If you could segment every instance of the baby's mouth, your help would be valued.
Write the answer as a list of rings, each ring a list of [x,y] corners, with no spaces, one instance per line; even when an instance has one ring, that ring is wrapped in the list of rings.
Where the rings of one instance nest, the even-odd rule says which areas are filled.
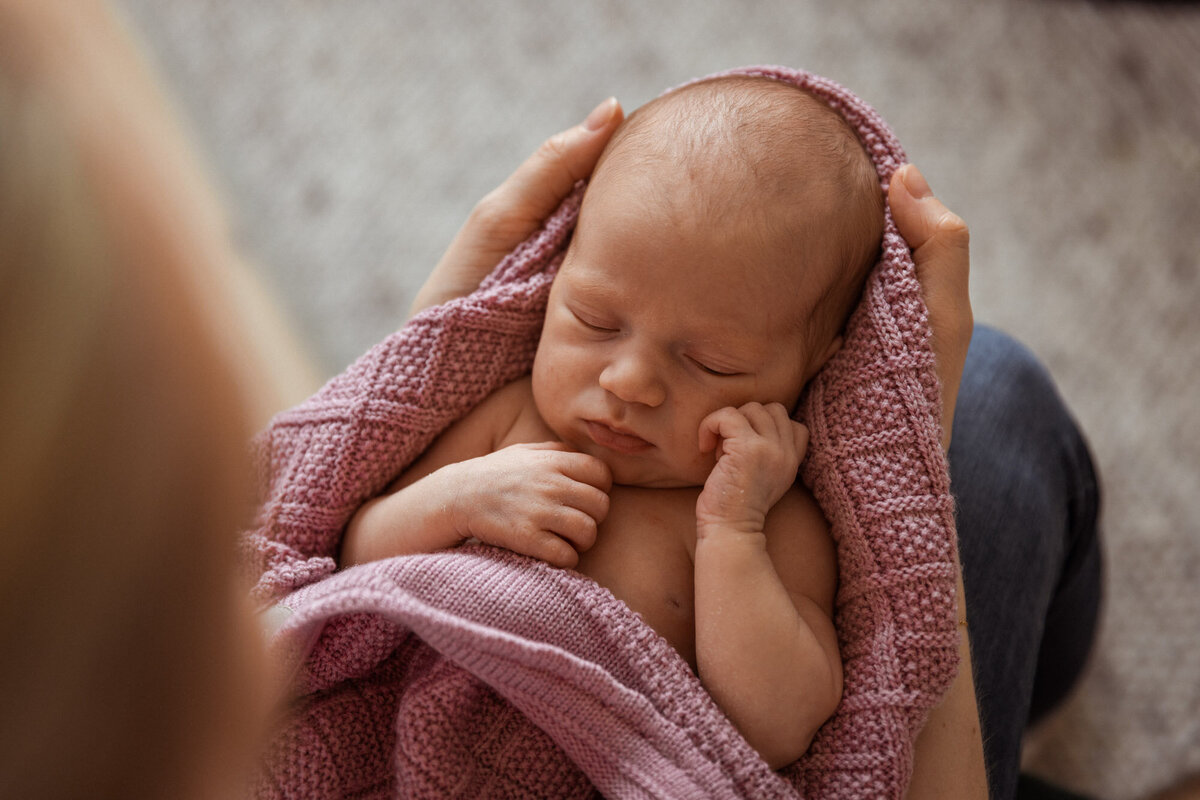
[[[624,454],[634,454],[642,452],[653,447],[651,443],[634,434],[618,430],[602,422],[587,420],[586,427],[589,437],[599,446]]]

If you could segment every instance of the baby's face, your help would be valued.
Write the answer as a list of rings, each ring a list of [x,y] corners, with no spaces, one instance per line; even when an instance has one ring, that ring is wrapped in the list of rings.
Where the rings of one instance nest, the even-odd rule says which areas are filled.
[[[832,351],[830,342],[809,343],[798,316],[799,291],[820,292],[820,287],[778,277],[789,273],[784,249],[746,224],[716,222],[698,206],[687,181],[668,189],[651,174],[597,180],[587,193],[576,233],[552,289],[543,332],[533,367],[533,396],[543,420],[568,445],[602,459],[613,471],[615,483],[651,487],[702,486],[715,462],[715,454],[699,452],[699,424],[711,411],[752,401],[779,402],[793,409],[805,382]]]

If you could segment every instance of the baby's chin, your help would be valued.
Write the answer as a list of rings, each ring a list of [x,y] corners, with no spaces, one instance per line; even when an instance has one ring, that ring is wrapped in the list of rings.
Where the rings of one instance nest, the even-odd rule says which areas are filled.
[[[614,485],[639,488],[664,489],[697,488],[703,486],[712,466],[698,467],[690,464],[686,467],[649,463],[640,463],[634,458],[605,454],[599,456],[609,467],[612,473]]]

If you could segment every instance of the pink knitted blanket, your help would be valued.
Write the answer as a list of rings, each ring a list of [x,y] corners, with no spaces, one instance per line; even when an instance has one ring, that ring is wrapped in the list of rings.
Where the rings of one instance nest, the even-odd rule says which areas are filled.
[[[374,348],[302,405],[279,415],[256,442],[266,492],[254,530],[244,538],[246,559],[257,578],[254,597],[286,618],[271,640],[274,652],[293,666],[296,703],[272,742],[255,790],[260,797],[641,797],[901,797],[910,776],[914,737],[956,672],[958,639],[955,620],[955,536],[947,470],[940,444],[938,390],[926,314],[910,255],[888,212],[882,255],[848,328],[845,345],[807,389],[800,414],[811,430],[810,454],[801,472],[834,527],[840,574],[836,619],[845,667],[844,700],[801,760],[779,772],[772,772],[733,728],[674,650],[611,593],[581,575],[480,544],[335,571],[341,532],[354,511],[422,452],[437,434],[494,390],[530,370],[549,287],[578,212],[582,184],[537,234],[508,255],[473,295],[428,310]],[[884,186],[905,155],[879,115],[837,84],[805,73],[770,66],[736,71],[791,82],[825,100],[849,120],[873,158]]]

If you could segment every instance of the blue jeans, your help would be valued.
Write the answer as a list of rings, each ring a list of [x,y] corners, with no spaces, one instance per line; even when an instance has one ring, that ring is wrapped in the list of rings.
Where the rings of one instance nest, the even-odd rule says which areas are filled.
[[[1002,333],[977,325],[968,355],[957,405],[949,461],[966,595],[976,687],[992,799],[1001,800],[1015,796],[1023,731],[1064,697],[1081,672],[1095,635],[1101,595],[1101,557],[1097,529],[1099,490],[1087,445],[1045,369],[1027,349]]]

